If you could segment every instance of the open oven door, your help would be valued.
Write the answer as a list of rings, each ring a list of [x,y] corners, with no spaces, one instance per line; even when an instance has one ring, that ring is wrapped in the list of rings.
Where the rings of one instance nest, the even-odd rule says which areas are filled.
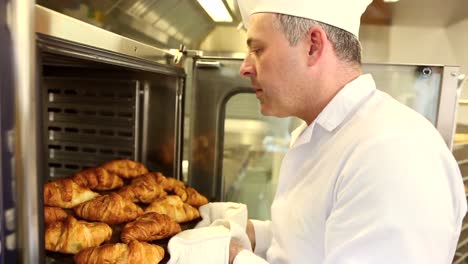
[[[249,217],[267,220],[270,216],[270,206],[275,193],[281,161],[289,146],[290,132],[303,122],[295,118],[284,118],[264,117],[259,111],[260,107],[253,91],[250,87],[250,80],[239,75],[242,59],[207,57],[196,57],[191,64],[193,73],[188,70],[188,79],[194,78],[187,86],[186,128],[189,132],[185,136],[184,166],[188,183],[210,197],[213,201],[233,201],[247,204],[249,209]],[[438,129],[447,144],[451,148],[455,124],[457,101],[457,85],[458,67],[430,65],[363,64],[364,72],[373,74],[378,88],[388,93],[398,100],[422,114]]]
[[[187,82],[186,111],[186,130],[190,131],[184,139],[184,161],[188,184],[201,191],[214,201],[235,201],[249,204],[249,216],[259,219],[269,219],[269,207],[275,191],[277,182],[280,162],[288,147],[290,131],[301,122],[295,118],[283,118],[265,117],[260,112],[259,103],[250,85],[250,80],[240,76],[239,71],[242,59],[200,57],[192,59],[193,72],[188,71],[188,79],[193,78],[192,82]]]
[[[39,215],[42,196],[39,191],[41,182],[43,158],[40,152],[41,147],[40,114],[40,93],[37,88],[37,66],[34,27],[35,20],[34,1],[25,1],[15,0],[5,1],[1,0],[1,31],[2,72],[1,85],[1,140],[2,153],[1,164],[2,192],[1,190],[3,208],[1,225],[5,240],[1,242],[5,250],[5,263],[44,263],[40,258],[43,247],[43,235],[39,231],[42,225]]]
[[[185,71],[173,63],[174,53],[137,42],[40,6],[33,1],[10,0],[10,12],[6,15],[7,1],[0,0],[0,27],[2,60],[0,86],[1,180],[0,217],[0,260],[4,263],[72,263],[72,257],[49,255],[44,250],[43,182],[72,174],[80,170],[113,159],[127,158],[143,162],[152,171],[160,171],[169,176],[180,178],[183,103],[185,82]]]

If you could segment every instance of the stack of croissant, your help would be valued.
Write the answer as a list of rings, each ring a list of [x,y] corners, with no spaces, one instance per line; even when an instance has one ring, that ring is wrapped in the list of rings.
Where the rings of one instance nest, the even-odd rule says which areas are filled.
[[[45,184],[44,191],[45,246],[46,250],[68,254],[75,254],[74,259],[75,263],[145,263],[158,264],[163,258],[165,253],[163,248],[150,242],[171,237],[182,231],[180,224],[200,218],[198,207],[208,203],[208,199],[192,188],[186,186],[183,182],[173,178],[167,177],[158,172],[150,172],[143,164],[128,160],[114,160],[93,168],[78,172],[71,177],[59,179]],[[109,243],[114,232],[121,229],[115,227],[120,224],[124,225],[120,233],[120,243]]]

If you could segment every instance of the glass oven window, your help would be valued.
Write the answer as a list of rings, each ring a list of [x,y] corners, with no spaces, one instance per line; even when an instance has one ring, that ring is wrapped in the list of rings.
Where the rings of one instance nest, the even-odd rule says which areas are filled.
[[[300,120],[293,118],[264,117],[259,111],[259,104],[254,94],[239,94],[230,98],[226,106],[226,118],[224,122],[224,149],[222,174],[223,178],[223,192],[225,201],[239,202],[247,205],[249,212],[249,218],[264,220],[270,219],[270,207],[275,194],[281,162],[289,146],[290,132],[299,125]]]

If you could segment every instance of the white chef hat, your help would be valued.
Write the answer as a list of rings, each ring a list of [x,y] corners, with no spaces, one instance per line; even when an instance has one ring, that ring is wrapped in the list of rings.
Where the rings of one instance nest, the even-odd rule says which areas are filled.
[[[367,7],[373,0],[237,0],[244,24],[247,29],[248,25],[248,19],[251,14],[264,12],[269,13],[278,13],[316,20],[345,30],[353,34],[358,37],[359,33],[360,19]]]

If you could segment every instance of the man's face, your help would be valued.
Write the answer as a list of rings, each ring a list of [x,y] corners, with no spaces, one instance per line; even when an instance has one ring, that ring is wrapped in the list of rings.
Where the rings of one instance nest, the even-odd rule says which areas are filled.
[[[247,43],[249,51],[241,67],[240,71],[242,75],[250,78],[257,97],[261,104],[261,112],[265,115],[270,115],[281,117],[296,115],[298,110],[298,104],[304,98],[301,98],[301,91],[305,85],[304,79],[307,62],[307,48],[301,40],[297,45],[292,47],[275,22],[276,16],[270,13],[258,13],[250,16],[247,34]]]

